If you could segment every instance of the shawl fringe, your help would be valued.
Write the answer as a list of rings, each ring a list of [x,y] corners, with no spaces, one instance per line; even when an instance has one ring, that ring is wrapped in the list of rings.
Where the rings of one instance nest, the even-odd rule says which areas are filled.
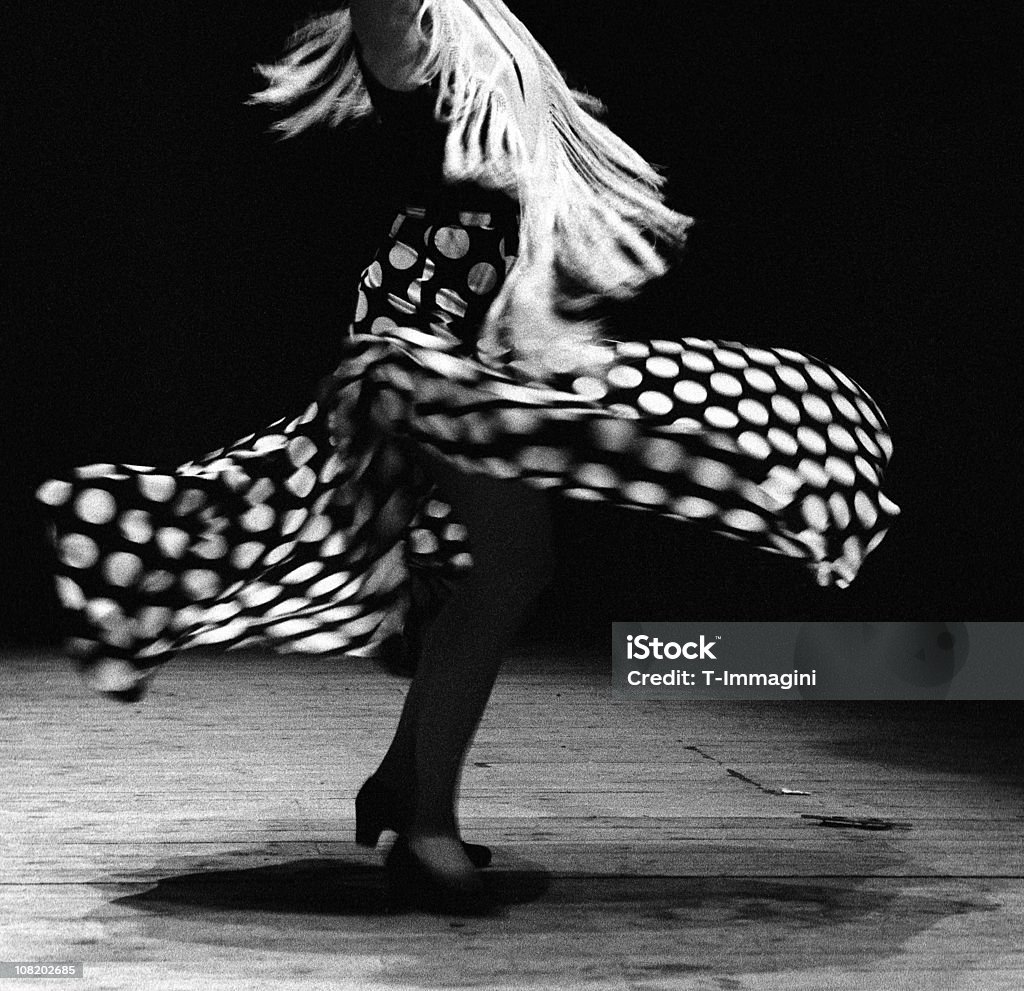
[[[665,274],[673,256],[682,248],[691,220],[664,204],[662,174],[593,115],[604,109],[592,97],[570,90],[552,60],[500,0],[424,0],[418,17],[425,53],[416,74],[418,82],[438,81],[435,117],[447,126],[444,173],[449,182],[469,181],[508,192],[520,205],[520,254],[481,330],[481,356],[513,353],[512,364],[529,377],[597,369],[611,361],[611,350],[600,341],[601,324],[591,315],[602,298],[629,299],[647,283]],[[371,115],[374,111],[357,63],[350,12],[347,6],[309,21],[292,36],[287,54],[276,64],[257,67],[267,86],[250,101],[295,109],[275,124],[275,129],[290,137],[319,122],[332,126]]]

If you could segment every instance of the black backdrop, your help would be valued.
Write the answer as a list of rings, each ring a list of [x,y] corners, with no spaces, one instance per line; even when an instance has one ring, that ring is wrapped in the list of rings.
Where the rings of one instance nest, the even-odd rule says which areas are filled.
[[[1013,107],[1020,15],[1009,5],[650,0],[645,3],[520,0],[514,6],[576,84],[603,96],[617,131],[670,172],[672,203],[698,219],[684,263],[642,299],[611,316],[622,336],[707,336],[802,349],[826,358],[859,380],[887,411],[897,447],[888,488],[905,513],[850,591],[817,590],[798,566],[664,521],[583,506],[558,506],[560,576],[540,609],[540,629],[605,636],[609,619],[1018,619],[1020,596],[1018,371],[1012,363],[1015,207],[1020,188],[1001,136],[1019,120]],[[243,105],[256,60],[272,58],[305,4],[230,0],[207,7],[171,0],[155,5],[98,4],[37,8],[9,33],[6,150],[11,152],[3,310],[8,372],[2,517],[7,638],[53,640],[58,627],[31,489],[48,474],[91,461],[174,464],[303,408],[332,361],[353,300],[352,287],[388,217],[383,201],[390,170],[416,164],[388,161],[368,130],[321,132],[284,144],[266,136],[267,114]]]

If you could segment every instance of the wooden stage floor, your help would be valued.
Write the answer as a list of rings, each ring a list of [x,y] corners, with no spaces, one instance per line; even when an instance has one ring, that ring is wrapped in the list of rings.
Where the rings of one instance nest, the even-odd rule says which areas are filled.
[[[128,708],[88,694],[68,664],[53,654],[8,652],[2,660],[4,769],[0,810],[0,961],[83,962],[85,978],[57,985],[74,989],[530,989],[734,991],[1016,989],[1024,988],[1024,816],[1020,705],[987,703],[617,702],[609,694],[609,658],[533,648],[509,661],[469,760],[463,796],[464,832],[496,848],[490,885],[508,905],[497,919],[462,919],[382,912],[381,854],[354,846],[352,797],[387,742],[406,684],[369,661],[186,654],[159,673],[149,698]],[[884,831],[829,827],[803,815],[876,817],[898,824]],[[54,981],[0,980],[0,988],[53,986]]]

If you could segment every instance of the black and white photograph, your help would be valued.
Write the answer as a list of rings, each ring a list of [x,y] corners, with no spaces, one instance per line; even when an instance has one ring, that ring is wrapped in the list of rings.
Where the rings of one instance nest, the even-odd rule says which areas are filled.
[[[572,989],[576,991],[999,991],[1024,985],[1024,631],[1020,445],[1021,9],[951,2],[392,0],[170,3],[153,7],[39,5],[10,12],[5,72],[6,244],[0,313],[8,340],[4,474],[0,868],[0,988],[68,981],[88,989]]]

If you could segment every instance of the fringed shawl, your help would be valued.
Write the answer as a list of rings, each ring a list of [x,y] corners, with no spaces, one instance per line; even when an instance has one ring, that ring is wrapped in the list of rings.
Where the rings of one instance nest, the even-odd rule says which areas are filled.
[[[418,20],[426,51],[413,82],[437,82],[436,118],[448,126],[443,173],[450,182],[467,181],[507,191],[520,205],[520,255],[481,330],[480,347],[484,360],[511,353],[512,364],[530,377],[596,368],[608,362],[608,352],[597,340],[600,325],[586,316],[601,298],[632,298],[645,283],[666,273],[667,260],[681,248],[690,219],[667,208],[663,201],[661,175],[626,143],[589,113],[600,108],[598,101],[569,89],[553,61],[500,0],[423,0]],[[334,125],[371,114],[373,109],[358,64],[348,6],[310,21],[294,35],[290,51],[278,64],[258,67],[268,84],[253,101],[297,108],[274,126],[289,137],[318,122]]]

